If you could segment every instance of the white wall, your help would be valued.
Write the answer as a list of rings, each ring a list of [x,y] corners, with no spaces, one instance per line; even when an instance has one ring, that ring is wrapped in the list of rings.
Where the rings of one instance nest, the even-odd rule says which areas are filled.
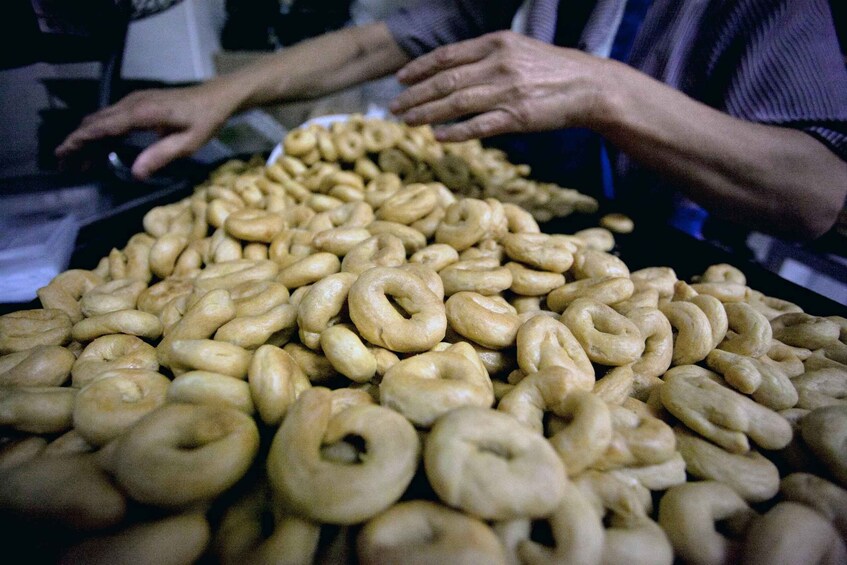
[[[220,49],[220,33],[225,20],[224,0],[183,0],[182,2],[158,14],[131,23],[127,39],[123,72],[124,78],[159,80],[169,82],[186,82],[203,80],[214,75],[213,54]]]

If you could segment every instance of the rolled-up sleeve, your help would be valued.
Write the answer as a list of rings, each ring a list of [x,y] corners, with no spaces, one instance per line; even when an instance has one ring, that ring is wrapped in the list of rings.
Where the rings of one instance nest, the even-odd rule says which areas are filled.
[[[479,36],[490,32],[509,28],[520,1],[512,0],[492,3],[478,0],[424,0],[409,8],[403,8],[387,17],[385,21],[397,44],[412,58],[425,54],[440,46]]]

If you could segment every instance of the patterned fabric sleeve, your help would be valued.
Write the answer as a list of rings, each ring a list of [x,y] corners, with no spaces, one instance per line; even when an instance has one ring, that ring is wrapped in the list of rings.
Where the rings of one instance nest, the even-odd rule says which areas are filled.
[[[393,36],[403,50],[413,58],[420,56],[440,46],[475,37],[490,32],[509,28],[513,17],[521,0],[506,0],[495,2],[487,2],[483,0],[424,0],[409,8],[403,8],[391,15],[385,20]]]
[[[841,55],[828,0],[744,0],[723,2],[729,7],[721,15],[723,31],[706,63],[706,77],[715,85],[722,85],[721,101],[711,101],[734,116],[756,122],[790,127],[802,130],[819,139],[843,159],[847,161],[847,70]]]

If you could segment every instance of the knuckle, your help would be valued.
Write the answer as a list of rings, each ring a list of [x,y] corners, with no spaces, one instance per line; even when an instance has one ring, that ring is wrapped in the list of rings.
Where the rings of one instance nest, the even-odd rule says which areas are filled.
[[[438,49],[433,53],[435,64],[440,67],[445,67],[450,65],[454,59],[453,50],[451,46],[446,46]]]
[[[501,48],[506,47],[512,43],[513,39],[513,34],[508,31],[503,30],[492,33],[492,38],[493,42],[496,47]]]
[[[147,123],[152,122],[158,119],[160,115],[160,107],[157,105],[147,100],[145,100],[134,107],[131,112],[131,115],[134,121],[138,122]]]
[[[450,103],[452,109],[459,111],[464,111],[468,110],[471,106],[472,102],[472,96],[468,92],[462,91],[464,92],[459,92],[452,96]]]
[[[504,117],[510,116],[515,123],[521,126],[527,126],[530,122],[530,112],[527,104],[519,102],[505,109],[507,112]]]
[[[458,83],[458,78],[455,72],[446,72],[440,77],[436,83],[436,89],[438,93],[443,96],[450,94],[456,90]]]
[[[532,97],[533,93],[533,87],[525,82],[521,81],[517,81],[512,87],[512,91],[513,99],[519,100],[519,101],[528,99]]]
[[[499,57],[495,65],[495,71],[499,74],[509,78],[516,78],[517,74],[517,71],[507,58]]]

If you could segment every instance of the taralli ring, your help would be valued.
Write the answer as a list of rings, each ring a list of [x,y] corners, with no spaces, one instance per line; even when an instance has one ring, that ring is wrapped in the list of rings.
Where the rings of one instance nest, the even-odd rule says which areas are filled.
[[[588,298],[580,298],[571,303],[562,315],[562,321],[570,330],[584,348],[589,358],[594,362],[606,365],[618,366],[634,362],[640,358],[644,350],[645,343],[637,326],[631,321],[615,311],[609,306]]]
[[[400,565],[408,562],[411,555],[422,562],[435,563],[489,563],[494,565],[506,563],[500,543],[489,527],[483,521],[429,501],[417,500],[399,503],[366,523],[357,539],[359,558],[366,564]]]
[[[167,404],[148,414],[119,439],[114,458],[114,474],[121,487],[134,499],[142,503],[170,507],[178,507],[213,498],[234,484],[248,470],[259,447],[258,431],[252,419],[240,411],[228,408],[186,404]]]
[[[377,267],[364,272],[350,288],[348,300],[350,316],[360,334],[373,344],[398,352],[426,351],[442,340],[446,331],[447,321],[444,305],[426,286],[424,282],[410,273],[397,269]],[[398,312],[389,300],[389,295],[410,317],[405,317]]]
[[[438,495],[449,505],[461,508],[483,519],[508,519],[521,516],[538,517],[549,515],[558,505],[564,493],[566,479],[564,467],[553,449],[545,439],[522,426],[510,416],[504,413],[483,408],[466,407],[451,411],[437,421],[427,438],[424,456],[426,474]]]
[[[466,343],[460,342],[443,351],[423,353],[396,363],[385,374],[380,385],[380,403],[396,410],[418,426],[428,427],[442,414],[456,408],[468,405],[488,407],[494,403],[493,385],[478,356],[474,364],[475,351]]]
[[[69,342],[71,338],[71,320],[64,311],[56,309],[35,309],[13,312],[0,316],[0,354],[4,354],[26,350],[39,345],[63,345]]]
[[[331,416],[331,392],[327,389],[315,388],[304,392],[293,406],[273,440],[267,462],[268,475],[275,491],[288,507],[314,520],[338,524],[354,524],[368,519],[389,507],[399,499],[414,475],[420,451],[420,444],[413,426],[396,412],[377,405],[360,405],[351,407]],[[356,435],[365,439],[365,451],[354,464],[337,463],[322,457],[321,446],[343,441],[347,435]]]

